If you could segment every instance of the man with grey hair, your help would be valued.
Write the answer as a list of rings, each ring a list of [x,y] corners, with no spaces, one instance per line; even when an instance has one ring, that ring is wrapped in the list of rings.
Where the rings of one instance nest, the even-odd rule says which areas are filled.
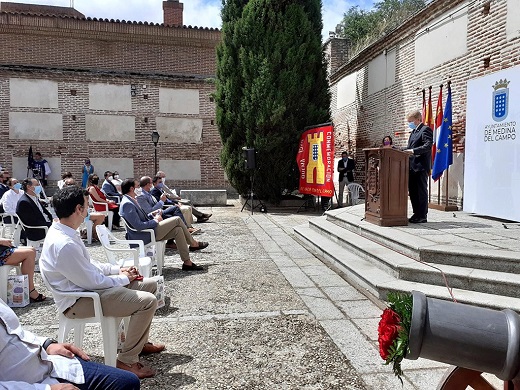
[[[176,194],[175,189],[171,190],[165,183],[166,179],[166,175],[164,171],[159,171],[155,174],[162,179],[162,188],[163,192],[167,195],[168,199],[175,204],[179,204],[186,205],[191,207],[192,214],[197,218],[197,222],[199,223],[208,221],[212,214],[203,213],[191,205],[190,201],[186,199],[180,199],[182,198]]]
[[[412,131],[409,138],[407,147],[404,151],[411,153],[409,171],[409,192],[410,200],[412,204],[413,214],[409,221],[411,223],[423,223],[427,222],[428,205],[428,194],[427,183],[431,168],[431,154],[433,139],[433,132],[431,128],[422,123],[422,116],[421,112],[416,110],[411,112],[407,115],[408,126]]]

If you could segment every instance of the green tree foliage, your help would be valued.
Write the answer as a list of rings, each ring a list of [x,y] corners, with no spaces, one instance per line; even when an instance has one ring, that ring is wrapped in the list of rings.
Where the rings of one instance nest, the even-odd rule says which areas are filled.
[[[253,0],[247,1],[223,0],[222,16],[223,20],[223,40],[217,50],[217,121],[223,144],[221,160],[231,184],[242,194],[246,194],[250,188],[250,173],[245,168],[242,152],[242,146],[254,147],[257,152],[256,156],[255,191],[261,198],[275,202],[279,201],[283,191],[297,188],[298,171],[295,160],[300,136],[305,126],[326,122],[330,120],[329,108],[330,104],[324,57],[321,45],[321,0]]]
[[[343,37],[349,40],[354,51],[358,51],[380,38],[426,6],[429,0],[384,0],[375,3],[374,8],[368,11],[360,9],[358,6],[351,7],[344,15],[339,33]]]

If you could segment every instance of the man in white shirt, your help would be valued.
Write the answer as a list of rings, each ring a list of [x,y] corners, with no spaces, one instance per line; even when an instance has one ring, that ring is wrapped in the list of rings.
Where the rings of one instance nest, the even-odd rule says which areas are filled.
[[[21,183],[19,183],[17,179],[11,178],[6,182],[10,189],[1,197],[0,202],[4,209],[4,212],[8,214],[15,214],[18,201],[24,193]]]
[[[91,362],[89,357],[80,349],[71,344],[64,344],[58,343],[54,340],[37,336],[22,328],[16,315],[1,299],[0,302],[0,389],[19,390],[29,389],[56,390],[87,389],[102,388],[106,390],[136,390],[140,388],[139,379],[132,373],[97,363]]]
[[[165,349],[165,345],[149,343],[148,338],[150,327],[157,305],[157,300],[154,294],[158,284],[152,279],[141,279],[135,267],[121,268],[92,260],[76,230],[87,216],[88,206],[88,192],[78,187],[67,187],[54,194],[53,205],[59,220],[50,227],[44,243],[40,259],[40,270],[55,289],[62,291],[94,291],[99,293],[104,315],[118,317],[130,317],[130,323],[122,351],[118,356],[116,367],[135,373],[140,379],[155,376],[155,371],[139,362],[139,354],[157,353]],[[54,300],[59,311],[69,318],[85,318],[94,316],[94,308],[91,298],[81,298],[77,300],[63,297]]]

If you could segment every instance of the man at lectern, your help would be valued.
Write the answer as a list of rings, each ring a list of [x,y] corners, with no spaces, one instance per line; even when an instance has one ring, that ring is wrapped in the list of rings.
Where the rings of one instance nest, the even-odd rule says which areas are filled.
[[[428,205],[428,196],[427,183],[431,168],[431,154],[433,138],[433,133],[432,129],[422,123],[422,115],[420,111],[413,111],[407,115],[408,126],[412,129],[405,152],[411,153],[409,171],[409,192],[410,200],[412,204],[413,214],[409,221],[411,223],[423,223],[427,222]]]

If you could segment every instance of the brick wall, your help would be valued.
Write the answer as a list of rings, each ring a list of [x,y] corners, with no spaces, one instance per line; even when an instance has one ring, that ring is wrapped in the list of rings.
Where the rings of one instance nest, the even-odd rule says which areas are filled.
[[[454,159],[460,162],[458,178],[450,174],[450,197],[459,204],[462,202],[462,192],[463,184],[462,165],[466,127],[466,97],[467,81],[493,72],[520,64],[520,58],[518,54],[520,43],[518,39],[507,40],[505,31],[507,6],[505,1],[491,1],[490,13],[483,12],[483,6],[480,2],[472,3],[468,9],[468,37],[466,54],[419,74],[414,74],[414,38],[416,33],[441,14],[460,5],[463,1],[438,0],[414,18],[366,49],[348,62],[344,62],[330,77],[331,82],[332,104],[331,110],[336,128],[336,150],[339,157],[340,150],[349,149],[349,140],[356,150],[357,172],[356,181],[364,183],[364,161],[363,148],[380,145],[383,137],[388,134],[392,135],[397,146],[406,146],[409,134],[406,130],[405,116],[411,109],[420,109],[422,102],[422,89],[433,85],[432,100],[435,114],[440,83],[444,83],[443,96],[443,105],[445,104],[447,92],[446,84],[449,79],[452,83],[453,111]],[[385,50],[397,46],[395,84],[376,93],[368,96],[368,62]],[[340,109],[336,108],[337,83],[344,77],[357,71],[357,101]],[[344,54],[331,52],[331,58]],[[485,58],[489,58],[489,66],[485,67]]]
[[[61,172],[70,170],[79,179],[84,158],[134,158],[134,176],[152,175],[154,168],[154,150],[150,135],[156,128],[155,117],[163,115],[159,111],[159,88],[196,89],[200,91],[200,114],[193,117],[203,120],[202,143],[181,144],[158,142],[158,160],[201,160],[201,181],[182,181],[176,183],[179,188],[229,188],[219,161],[221,146],[220,137],[215,122],[215,105],[211,97],[215,87],[212,80],[215,76],[216,62],[215,49],[220,39],[220,30],[204,28],[169,27],[157,24],[35,15],[0,12],[0,39],[2,43],[0,54],[0,136],[3,146],[0,150],[0,164],[11,170],[13,157],[26,157],[29,145],[47,157],[61,157]],[[108,111],[89,110],[88,83],[99,83],[147,86],[146,92],[140,91],[132,100],[132,113],[136,117],[135,142],[86,142],[85,114],[116,114]],[[63,114],[63,141],[9,140],[9,111],[48,112]],[[9,78],[43,79],[57,81],[59,86],[59,107],[55,109],[10,108]],[[100,175],[110,167],[95,167]],[[177,7],[182,6],[178,1],[166,1]],[[191,117],[178,114],[174,117]]]

